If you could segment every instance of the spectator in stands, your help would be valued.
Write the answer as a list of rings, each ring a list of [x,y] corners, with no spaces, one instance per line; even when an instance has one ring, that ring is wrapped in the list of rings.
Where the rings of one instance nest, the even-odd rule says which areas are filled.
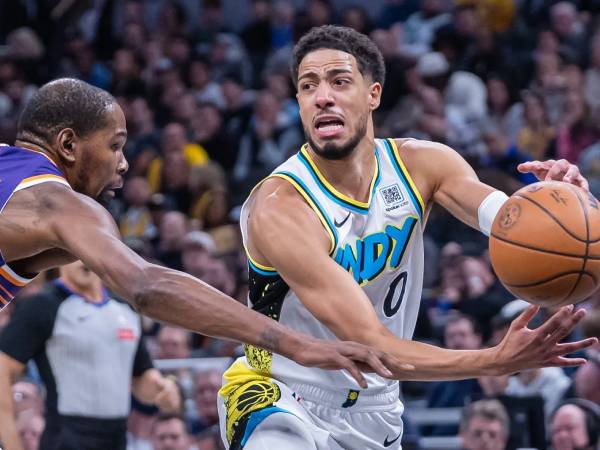
[[[201,103],[198,107],[197,113],[191,118],[190,128],[193,140],[205,149],[211,161],[217,162],[223,170],[231,171],[237,157],[237,141],[235,136],[230,136],[226,129],[223,117],[221,112],[214,103]]]
[[[507,412],[501,403],[496,400],[481,400],[470,404],[464,409],[460,425],[460,435],[464,450],[505,450],[509,434],[509,420]]]
[[[215,369],[210,369],[197,372],[194,377],[194,400],[198,419],[191,424],[191,432],[196,437],[199,448],[216,449],[222,448],[222,443],[219,431],[219,421],[217,405],[215,401],[222,383],[222,372]]]
[[[520,102],[516,102],[514,93],[509,86],[508,81],[500,76],[494,75],[487,79],[486,85],[487,89],[488,116],[491,120],[507,137],[511,143],[517,142],[517,136],[522,126],[524,105]]]
[[[541,160],[548,156],[550,152],[552,143],[556,135],[555,128],[551,125],[546,111],[544,105],[544,99],[535,92],[529,91],[524,93],[523,98],[523,115],[524,123],[522,128],[518,131],[517,146],[524,153],[528,155],[533,160]]]
[[[129,102],[129,106],[125,110],[127,114],[128,138],[124,151],[127,159],[130,163],[130,175],[144,176],[146,173],[152,160],[158,151],[160,145],[159,135],[154,122],[154,114],[146,99],[142,97],[135,97]]]
[[[531,160],[531,157],[518,147],[518,142],[511,143],[505,133],[492,123],[489,122],[482,125],[482,136],[487,148],[487,152],[482,159],[482,166],[497,169],[510,174],[524,184],[529,184],[538,180],[528,174],[522,174],[517,171],[517,166],[521,163]]]
[[[198,103],[211,103],[215,105],[220,109],[225,106],[225,100],[220,85],[211,80],[211,74],[208,62],[206,60],[196,58],[191,61],[189,65],[187,74],[188,78],[188,83],[190,87],[190,92]]]
[[[16,423],[17,430],[23,446],[23,450],[39,450],[40,439],[45,427],[45,420],[42,414],[33,410],[28,410],[18,415]]]
[[[590,66],[585,73],[585,79],[584,90],[586,103],[592,108],[595,109],[600,107],[600,33],[596,33],[593,37],[591,43],[591,47]]]
[[[169,211],[163,215],[160,223],[159,234],[159,240],[157,244],[157,250],[156,255],[159,260],[169,267],[179,270],[183,267],[182,260],[183,240],[188,230],[188,218],[182,212],[176,211]]]
[[[579,160],[580,153],[586,148],[598,140],[599,135],[595,127],[591,121],[591,112],[585,101],[583,93],[581,89],[575,89],[566,93],[564,100],[564,111],[557,138],[557,157],[566,159],[575,163]]]
[[[183,249],[182,258],[184,271],[196,277],[202,278],[206,273],[212,261],[215,249],[215,245],[213,239],[208,233],[200,231],[192,231],[185,236],[183,243]]]
[[[190,190],[194,198],[190,213],[191,218],[198,221],[201,228],[208,230],[224,225],[229,222],[228,215],[229,210],[228,199],[228,192],[226,180],[226,175],[219,165],[211,161],[205,165],[196,168],[192,171],[190,179]]]
[[[404,25],[404,37],[402,51],[409,53],[415,56],[419,56],[430,51],[436,31],[440,28],[450,23],[452,17],[447,12],[445,2],[441,0],[421,0],[420,10],[409,16]]]
[[[22,413],[26,411],[33,411],[39,413],[43,413],[44,409],[44,402],[40,386],[32,381],[25,379],[23,379],[12,385],[12,393],[15,416],[16,418]]]
[[[191,347],[192,337],[191,333],[184,329],[168,326],[162,326],[157,335],[157,348],[154,357],[157,359],[176,359],[181,360],[190,358],[191,354]],[[179,368],[162,372],[166,374],[172,375],[176,377],[177,381],[182,388],[186,396],[191,392],[193,382],[191,372],[186,368]]]
[[[156,358],[161,359],[184,359],[189,358],[191,350],[190,343],[190,333],[183,329],[170,326],[163,326],[159,332],[157,338],[158,347],[157,351]]]
[[[482,392],[476,379],[468,379],[456,381],[444,381],[433,383],[426,402],[428,407],[462,407],[474,395],[478,395]],[[476,322],[470,317],[461,313],[453,312],[448,316],[444,332],[444,343],[446,348],[456,350],[476,350],[481,348],[482,342],[481,332]],[[423,434],[435,436],[447,436],[456,434],[458,430],[456,426],[448,425],[439,425],[423,430]]]
[[[151,194],[149,185],[146,179],[142,177],[134,177],[128,179],[124,187],[124,199],[127,204],[128,208],[119,221],[119,228],[123,238],[136,237],[151,240],[155,238],[157,234],[157,230],[153,223],[151,215],[148,206]]]
[[[552,6],[550,10],[551,22],[552,29],[558,38],[561,45],[561,51],[579,63],[583,62],[583,58],[585,49],[585,28],[579,17],[577,9],[573,2],[565,1],[561,1]]]
[[[127,306],[109,297],[99,278],[79,262],[60,267],[60,279],[49,284],[43,293],[20,302],[10,323],[0,335],[0,390],[7,393],[11,383],[24,369],[28,360],[34,360],[46,387],[46,424],[40,446],[42,450],[55,450],[107,448],[126,450],[126,421],[129,414],[131,393],[143,402],[156,405],[165,411],[179,411],[182,402],[179,390],[173,381],[164,377],[154,368],[141,337],[140,318]],[[16,426],[12,402],[5,396],[0,396],[0,439],[9,449],[20,450],[22,445]]]
[[[580,399],[572,399],[567,401],[553,413],[550,428],[552,450],[596,450],[600,442],[599,438],[600,434],[600,406]]]
[[[148,178],[153,192],[165,192],[165,188],[173,192],[179,187],[163,185],[165,175],[165,169],[169,165],[164,163],[164,159],[175,154],[181,156],[186,166],[191,166],[202,165],[208,161],[208,156],[205,149],[198,144],[190,143],[184,126],[178,123],[169,123],[163,130],[161,138],[161,152],[162,156],[154,159],[149,167]],[[175,181],[181,180],[169,180],[173,186]],[[174,159],[168,161],[172,164],[176,162]]]
[[[248,129],[241,139],[239,154],[233,173],[236,180],[243,182],[245,189],[249,189],[278,165],[286,159],[289,155],[298,150],[302,142],[302,137],[295,123],[290,123],[288,117],[281,108],[281,104],[273,94],[267,91],[262,91],[256,99],[253,116],[250,120]]]
[[[157,416],[152,426],[151,437],[152,435],[152,450],[191,450],[190,440],[184,420],[180,416],[171,414]]]

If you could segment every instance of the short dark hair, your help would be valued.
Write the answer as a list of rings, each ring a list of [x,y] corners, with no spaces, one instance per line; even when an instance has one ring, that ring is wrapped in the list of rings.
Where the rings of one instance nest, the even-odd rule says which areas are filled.
[[[19,119],[17,134],[17,140],[37,140],[41,139],[46,143],[51,143],[58,133],[65,128],[71,128],[79,136],[84,137],[106,126],[108,122],[107,109],[116,102],[115,98],[107,92],[78,79],[68,78],[62,78],[50,82],[42,86],[32,97],[25,107]]]
[[[291,71],[294,84],[297,84],[299,66],[303,58],[309,53],[319,49],[336,49],[351,54],[356,58],[358,67],[363,76],[368,75],[374,82],[378,82],[383,86],[385,79],[385,65],[383,56],[374,42],[367,36],[352,29],[353,28],[331,25],[325,25],[313,28],[300,39],[293,49],[293,57]]]

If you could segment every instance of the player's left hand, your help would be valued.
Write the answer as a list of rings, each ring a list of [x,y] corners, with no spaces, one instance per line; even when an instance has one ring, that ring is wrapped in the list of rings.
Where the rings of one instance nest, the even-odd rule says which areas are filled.
[[[578,167],[564,159],[558,160],[532,161],[519,164],[517,168],[521,173],[532,173],[541,181],[561,181],[575,185],[583,189],[587,192],[589,191],[589,186],[588,182],[580,172]]]

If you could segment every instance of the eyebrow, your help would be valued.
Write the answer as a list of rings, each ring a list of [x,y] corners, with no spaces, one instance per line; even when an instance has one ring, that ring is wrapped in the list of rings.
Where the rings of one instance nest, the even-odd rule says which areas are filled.
[[[127,131],[122,130],[115,133],[114,137],[120,137],[127,138],[128,136],[128,135]]]
[[[351,74],[353,73],[351,69],[341,68],[335,68],[327,71],[326,74],[328,77],[332,77],[341,74]],[[308,71],[299,76],[298,81],[302,80],[304,78],[318,78],[318,74],[314,71]]]

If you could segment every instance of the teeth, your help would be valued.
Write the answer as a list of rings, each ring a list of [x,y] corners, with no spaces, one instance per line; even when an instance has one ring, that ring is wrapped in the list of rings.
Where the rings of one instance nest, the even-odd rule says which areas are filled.
[[[339,124],[334,124],[330,125],[321,125],[319,128],[320,131],[323,131],[327,132],[337,130],[343,128],[343,126]]]

